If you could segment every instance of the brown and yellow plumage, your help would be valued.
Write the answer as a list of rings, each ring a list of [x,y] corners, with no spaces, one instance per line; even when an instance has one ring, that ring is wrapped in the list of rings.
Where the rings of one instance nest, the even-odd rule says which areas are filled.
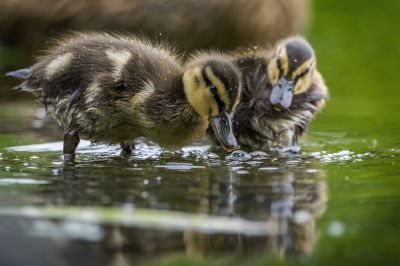
[[[191,143],[203,135],[208,125],[208,121],[222,112],[222,108],[231,114],[235,106],[230,102],[236,102],[240,92],[240,83],[238,70],[225,55],[216,53],[208,55],[204,54],[193,57],[189,64],[183,66],[177,56],[173,54],[169,48],[133,37],[104,34],[76,34],[60,41],[31,68],[8,73],[12,76],[28,79],[17,88],[34,93],[45,106],[66,132],[64,140],[64,154],[74,154],[80,135],[94,142],[121,143],[126,151],[131,151],[133,138],[144,136],[164,146],[177,147]],[[228,150],[232,149],[235,143],[225,143]],[[215,78],[214,83],[206,83],[205,79]],[[203,97],[196,101],[195,93]],[[215,113],[208,113],[214,107]]]
[[[316,61],[314,53],[309,43],[300,37],[293,37],[280,41],[277,46],[269,49],[262,49],[252,50],[245,53],[237,53],[235,62],[241,72],[243,87],[240,104],[236,110],[234,118],[234,133],[241,147],[254,150],[263,150],[268,151],[278,149],[297,148],[298,140],[307,130],[309,124],[323,106],[328,95],[328,91],[320,73],[316,69],[315,65]]]

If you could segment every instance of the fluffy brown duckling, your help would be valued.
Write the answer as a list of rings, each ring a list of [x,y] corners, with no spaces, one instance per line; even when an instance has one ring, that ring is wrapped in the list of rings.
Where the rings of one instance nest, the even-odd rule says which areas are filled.
[[[237,109],[234,119],[234,132],[241,146],[251,149],[268,150],[293,148],[298,149],[298,140],[306,131],[310,122],[322,108],[328,95],[328,90],[321,75],[316,68],[316,58],[312,47],[303,37],[293,37],[281,40],[275,48],[253,51],[246,55],[242,55],[235,61],[242,73],[243,86],[241,102]]]
[[[136,137],[143,136],[166,147],[179,147],[193,142],[203,135],[210,123],[221,145],[228,151],[236,149],[237,144],[232,132],[232,114],[239,101],[241,84],[238,70],[227,56],[217,53],[196,53],[185,66],[181,64],[177,56],[173,54],[169,48],[133,37],[104,34],[76,34],[59,41],[35,64],[29,68],[8,73],[8,76],[27,79],[16,88],[33,93],[65,130],[64,141],[64,159],[73,159],[80,136],[95,142],[120,143],[124,151],[130,153],[133,148],[133,141]]]
[[[310,44],[304,39],[300,37],[291,37],[281,41],[274,47],[270,49],[258,49],[236,54],[235,62],[241,72],[243,86],[240,104],[235,112],[233,130],[241,147],[246,149],[267,151],[276,150],[285,150],[298,151],[298,140],[307,130],[309,124],[316,115],[322,108],[328,95],[328,90],[320,74],[316,68],[316,60],[314,52]]]

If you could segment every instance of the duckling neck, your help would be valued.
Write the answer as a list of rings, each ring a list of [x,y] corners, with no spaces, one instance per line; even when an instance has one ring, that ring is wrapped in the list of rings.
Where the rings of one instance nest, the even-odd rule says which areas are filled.
[[[180,77],[174,80],[169,84],[166,82],[163,87],[153,93],[148,99],[146,105],[146,115],[149,121],[149,137],[164,146],[178,147],[189,144],[197,140],[202,136],[203,136],[208,126],[208,122],[206,118],[197,113],[193,107],[189,103],[183,88],[182,78]]]

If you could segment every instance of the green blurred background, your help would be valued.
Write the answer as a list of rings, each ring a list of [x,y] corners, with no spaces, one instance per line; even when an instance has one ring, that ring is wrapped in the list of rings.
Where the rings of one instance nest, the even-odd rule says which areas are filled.
[[[324,148],[330,152],[346,149],[362,152],[373,152],[377,156],[363,163],[333,164],[319,166],[328,174],[326,178],[329,189],[329,199],[327,211],[318,222],[318,233],[321,237],[308,263],[315,265],[400,265],[398,240],[400,219],[398,212],[400,208],[399,158],[398,153],[400,145],[399,101],[400,97],[399,80],[400,60],[400,1],[396,0],[375,1],[371,0],[313,0],[311,7],[311,18],[304,34],[311,42],[317,54],[318,66],[330,90],[331,97],[323,111],[311,125],[311,139],[322,136],[346,136],[342,138],[320,138]],[[234,259],[194,259],[183,256],[170,258],[164,265],[202,265],[206,264],[221,265],[265,265],[265,257],[238,260]],[[2,72],[16,68],[23,67],[32,62],[31,54],[0,44],[0,68]],[[346,234],[341,237],[329,236],[325,230],[337,220],[345,224],[347,229]],[[18,82],[1,77],[0,82],[1,90],[10,96],[10,88]],[[285,262],[275,261],[276,264],[294,265],[303,265],[303,260],[288,258]],[[14,110],[2,107],[0,117]],[[22,99],[26,96],[11,96],[5,100]],[[1,146],[10,145],[8,137]],[[305,140],[305,150],[310,149]],[[351,182],[345,181],[345,177],[350,178]]]
[[[332,98],[323,114],[313,126],[323,129],[329,126],[324,123],[325,117],[330,117],[331,129],[341,127],[347,122],[352,123],[356,121],[348,121],[348,117],[355,117],[360,130],[374,131],[376,127],[385,127],[388,120],[393,122],[398,120],[397,102],[400,95],[400,91],[398,87],[398,76],[400,49],[400,21],[398,13],[400,9],[400,2],[395,0],[379,1],[365,0],[342,1],[326,0],[318,0],[313,3],[313,16],[309,30],[306,34],[314,45],[318,58],[319,69],[323,74],[331,91]],[[337,120],[335,124],[331,123],[334,116]]]

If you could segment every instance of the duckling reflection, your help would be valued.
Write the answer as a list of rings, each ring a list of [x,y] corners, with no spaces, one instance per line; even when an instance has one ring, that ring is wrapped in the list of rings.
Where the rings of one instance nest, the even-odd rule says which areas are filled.
[[[108,236],[103,243],[112,249],[115,253],[123,256],[127,262],[134,260],[136,256],[154,255],[161,256],[185,249],[188,255],[200,255],[200,256],[229,254],[254,255],[272,254],[281,258],[290,255],[294,256],[311,254],[316,242],[316,232],[315,225],[316,219],[325,211],[326,197],[326,185],[322,178],[324,174],[320,172],[316,173],[289,170],[288,172],[260,172],[254,175],[239,175],[232,173],[228,180],[204,180],[198,195],[204,197],[199,210],[212,215],[228,215],[234,217],[241,217],[251,220],[262,220],[275,225],[276,231],[272,231],[267,235],[205,233],[189,230],[183,232],[154,229],[115,227],[108,230]],[[262,185],[253,186],[254,182],[258,182]]]
[[[256,236],[236,235],[206,234],[190,231],[184,232],[184,239],[187,253],[204,255],[224,253],[249,254],[272,253],[280,257],[290,254],[295,255],[304,255],[311,254],[316,240],[315,221],[325,210],[326,198],[326,184],[321,178],[325,175],[321,172],[311,173],[304,171],[287,171],[268,173],[260,171],[251,175],[236,176],[233,172],[227,187],[224,183],[213,184],[211,190],[218,191],[219,197],[210,198],[209,207],[209,214],[237,216],[252,220],[263,220],[277,224],[278,231],[266,236]],[[258,184],[257,187],[251,184]]]
[[[120,206],[128,211],[132,211],[136,208],[144,208],[165,209],[193,213],[200,212],[214,217],[221,216],[246,219],[247,221],[262,222],[271,227],[267,233],[251,235],[245,233],[246,227],[239,234],[191,230],[189,223],[186,230],[169,230],[159,227],[140,226],[130,227],[122,225],[104,226],[105,236],[100,243],[111,257],[122,258],[129,262],[142,258],[148,261],[155,256],[162,256],[184,250],[189,254],[204,255],[217,255],[230,254],[253,255],[272,254],[279,257],[303,255],[311,254],[316,242],[315,222],[324,213],[327,197],[327,190],[323,172],[313,169],[281,169],[269,167],[235,169],[227,168],[211,168],[197,169],[188,176],[188,172],[169,171],[163,168],[148,169],[132,172],[129,168],[130,162],[118,157],[105,166],[103,162],[101,168],[94,167],[96,162],[66,164],[62,171],[62,178],[55,178],[45,194],[50,204],[60,204],[70,206],[91,206],[100,204],[104,206]],[[151,176],[161,176],[163,181],[159,184]],[[101,198],[108,195],[107,202]],[[132,202],[127,200],[133,196]],[[109,176],[116,176],[112,180]]]

